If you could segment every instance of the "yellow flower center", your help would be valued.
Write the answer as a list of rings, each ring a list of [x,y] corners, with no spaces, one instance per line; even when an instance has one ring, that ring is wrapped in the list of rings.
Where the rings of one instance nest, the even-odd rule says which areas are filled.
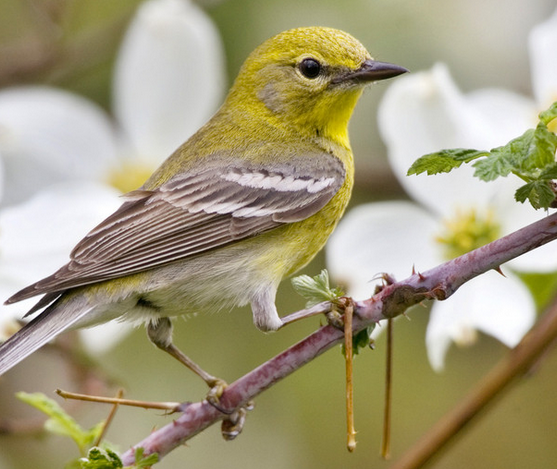
[[[488,210],[482,214],[473,208],[465,212],[458,210],[453,218],[444,220],[442,231],[435,239],[443,246],[443,254],[446,259],[452,259],[482,246],[499,238],[500,234],[501,228],[492,210]]]
[[[111,171],[108,177],[108,183],[123,193],[126,193],[139,188],[148,178],[153,172],[154,168],[148,164],[135,162],[122,162],[119,166]]]

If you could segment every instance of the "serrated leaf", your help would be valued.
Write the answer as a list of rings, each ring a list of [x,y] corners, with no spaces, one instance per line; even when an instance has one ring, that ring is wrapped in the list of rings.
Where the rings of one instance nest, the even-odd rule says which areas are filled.
[[[529,150],[530,150],[524,161],[522,161],[522,167],[527,170],[531,170],[544,169],[547,165],[555,164],[555,154],[557,146],[557,135],[556,135],[548,129],[546,125],[540,122],[536,128],[534,133],[533,144]]]
[[[515,193],[515,199],[519,202],[523,203],[527,201],[536,209],[547,209],[555,199],[555,195],[548,181],[543,181],[537,180],[528,183],[520,187]]]
[[[440,173],[446,173],[456,168],[460,167],[463,163],[467,163],[475,159],[488,155],[488,152],[471,149],[448,149],[425,155],[417,159],[408,170],[407,176],[426,172],[428,176]]]
[[[333,301],[344,293],[338,288],[331,288],[329,284],[329,277],[327,269],[323,269],[319,275],[312,277],[305,275],[303,275],[292,278],[291,282],[296,292],[301,296],[307,300],[306,307],[308,308],[324,301]]]
[[[557,102],[554,102],[548,109],[540,113],[539,116],[540,121],[544,123],[546,125],[554,119],[557,118]]]
[[[529,129],[523,135],[512,140],[503,146],[492,149],[489,156],[473,164],[476,170],[474,175],[484,181],[491,181],[499,177],[504,177],[513,172],[528,180],[538,177],[540,170],[555,163],[555,151],[557,147],[557,136],[548,130],[544,123],[539,123],[536,129]]]
[[[119,469],[123,468],[123,464],[118,455],[114,452],[108,449],[105,450],[97,447],[94,447],[89,450],[87,457],[80,460],[81,466],[82,469]]]
[[[553,163],[551,164],[546,166],[545,168],[540,175],[539,178],[540,179],[550,180],[557,179],[557,163]]]
[[[62,436],[67,436],[74,440],[78,447],[81,454],[84,454],[91,445],[98,437],[102,431],[105,422],[101,422],[88,430],[83,429],[78,423],[59,406],[59,404],[42,393],[28,393],[20,392],[15,394],[17,398],[41,411],[49,417],[44,426],[47,431]]]
[[[488,157],[474,163],[473,166],[475,169],[474,176],[484,181],[491,181],[501,177],[507,177],[513,170],[517,168],[520,155],[526,154],[532,142],[534,134],[534,130],[530,129],[521,136],[512,140],[504,146],[495,148],[490,151]]]

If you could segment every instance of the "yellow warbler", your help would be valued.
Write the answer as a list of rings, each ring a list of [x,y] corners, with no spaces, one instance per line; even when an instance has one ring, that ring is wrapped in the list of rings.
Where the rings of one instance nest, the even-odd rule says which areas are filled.
[[[44,295],[28,314],[45,309],[0,347],[0,375],[66,329],[87,326],[117,318],[146,323],[150,339],[199,374],[215,391],[217,400],[223,383],[199,368],[173,345],[171,318],[192,311],[203,311],[251,303],[255,326],[264,331],[274,331],[283,325],[275,306],[275,294],[280,281],[306,265],[323,246],[346,208],[353,184],[353,157],[346,128],[354,107],[366,83],[393,77],[407,71],[400,66],[374,61],[364,47],[350,35],[330,28],[311,27],[288,30],[264,42],[247,58],[225,102],[211,120],[177,150],[156,171],[142,187],[125,195],[124,204],[76,245],[68,263],[52,275],[14,294],[6,303],[16,302],[37,295]]]

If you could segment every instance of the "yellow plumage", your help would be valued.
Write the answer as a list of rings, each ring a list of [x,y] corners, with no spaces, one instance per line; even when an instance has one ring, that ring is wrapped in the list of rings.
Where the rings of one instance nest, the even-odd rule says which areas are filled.
[[[348,121],[365,84],[405,72],[401,67],[374,61],[364,47],[350,35],[337,30],[316,27],[288,30],[263,43],[247,59],[222,107],[211,120],[177,150],[161,166],[141,188],[128,194],[121,208],[92,231],[74,249],[69,263],[51,276],[15,294],[8,303],[41,294],[45,295],[32,311],[47,307],[38,317],[0,347],[0,375],[66,328],[88,325],[117,318],[147,323],[150,340],[182,361],[213,386],[217,382],[176,351],[171,342],[171,325],[167,318],[194,311],[203,311],[250,302],[256,325],[263,330],[277,330],[282,324],[274,304],[275,294],[280,281],[306,265],[323,246],[348,205],[353,183],[354,163],[348,137]]]

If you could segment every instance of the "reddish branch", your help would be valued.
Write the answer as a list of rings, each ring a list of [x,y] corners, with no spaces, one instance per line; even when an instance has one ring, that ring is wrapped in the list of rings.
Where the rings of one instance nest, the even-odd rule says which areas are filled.
[[[492,269],[498,269],[504,263],[557,238],[557,214],[553,214],[509,235],[462,256],[422,273],[417,273],[404,280],[387,286],[372,298],[355,303],[353,331],[357,332],[379,320],[395,317],[403,313],[410,307],[427,299],[443,300],[449,297],[463,284],[473,278]],[[262,392],[343,340],[343,332],[331,326],[324,326],[308,337],[234,382],[226,389],[221,398],[222,408],[229,411],[246,404]],[[134,448],[143,447],[145,456],[155,452],[162,458],[172,450],[217,421],[221,420],[226,416],[204,401],[184,406],[182,415],[171,423],[154,432],[122,455],[124,464],[132,464],[134,460]],[[322,311],[330,310],[330,305],[326,303],[320,305]]]

